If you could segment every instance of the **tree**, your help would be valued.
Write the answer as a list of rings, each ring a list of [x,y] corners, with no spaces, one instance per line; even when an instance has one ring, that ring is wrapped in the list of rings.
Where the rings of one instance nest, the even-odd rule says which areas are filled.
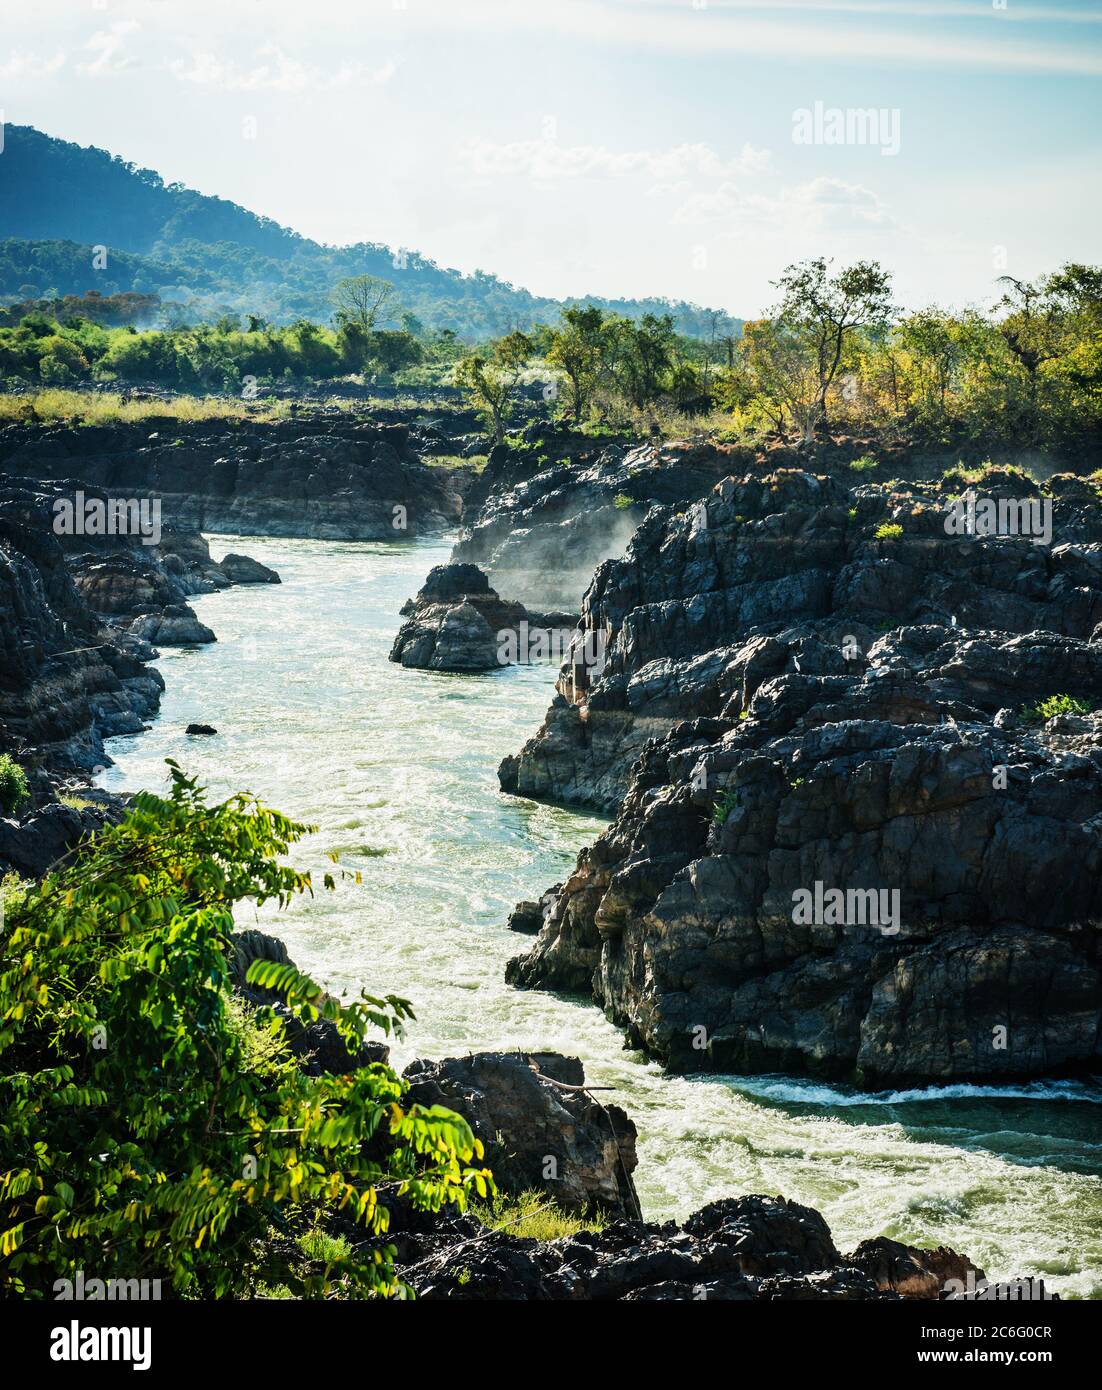
[[[466,391],[473,406],[481,414],[493,443],[498,445],[504,441],[506,425],[512,414],[516,386],[532,354],[532,344],[522,332],[514,331],[497,342],[489,358],[480,353],[471,353],[460,359],[455,368],[455,382]]]
[[[1057,362],[1074,352],[1089,338],[1097,342],[1102,321],[1102,269],[1069,262],[1059,271],[1031,283],[1008,276],[1000,277],[999,283],[1007,286],[997,306],[1006,315],[998,324],[999,331],[1014,358],[1025,373],[1028,385],[1029,428],[1035,432],[1038,422],[1041,369],[1047,364]]]
[[[184,1297],[250,1297],[265,1283],[323,1297],[338,1281],[353,1296],[401,1296],[379,1185],[407,1194],[415,1208],[431,1211],[490,1189],[489,1174],[468,1164],[483,1155],[465,1120],[442,1108],[404,1105],[405,1084],[387,1065],[352,1062],[369,1027],[400,1032],[411,1006],[395,995],[342,1005],[288,963],[254,958],[245,978],[283,1003],[282,1015],[246,1004],[230,991],[237,960],[233,910],[239,902],[288,904],[314,885],[282,859],[307,828],[242,795],[210,807],[200,788],[173,764],[170,797],[139,794],[119,826],[107,827],[38,885],[6,890],[6,919],[0,934],[0,1296],[49,1297],[52,1282],[83,1270],[99,1279],[160,1279]],[[288,1233],[337,1210],[363,1228],[364,1243],[320,1272],[300,1271]],[[351,1056],[346,1074],[306,1075],[287,1049],[287,1018],[305,1026],[325,1018],[338,1030]]]
[[[340,280],[333,291],[334,318],[338,327],[351,326],[359,330],[365,337],[374,332],[377,324],[389,322],[397,310],[397,293],[390,282],[368,275],[361,275]]]
[[[602,309],[590,305],[563,309],[559,326],[551,330],[549,347],[545,359],[564,373],[567,383],[566,407],[575,425],[580,424],[588,406],[598,379],[605,341],[606,322]]]
[[[849,339],[859,329],[873,330],[886,328],[892,319],[891,277],[877,262],[861,261],[831,276],[828,261],[818,258],[789,266],[776,284],[784,293],[775,315],[782,323],[786,334],[805,336],[814,354],[817,374],[814,429],[827,429],[827,400]]]
[[[803,443],[810,443],[821,418],[819,358],[809,335],[779,320],[748,321],[743,328],[743,348],[748,368],[759,391],[758,403],[777,431],[783,431],[787,417],[791,419]]]

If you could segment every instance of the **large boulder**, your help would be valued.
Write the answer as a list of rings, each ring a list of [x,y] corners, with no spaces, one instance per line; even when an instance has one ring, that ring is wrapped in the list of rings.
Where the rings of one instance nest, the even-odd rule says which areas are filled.
[[[509,654],[503,643],[510,634],[515,636],[528,615],[522,605],[503,601],[491,587],[485,575],[474,565],[446,565],[433,568],[415,599],[406,602],[401,612],[408,615],[393,644],[389,659],[407,667],[439,671],[466,672],[498,669],[509,662]]]
[[[499,1190],[507,1193],[540,1192],[569,1212],[639,1216],[639,1205],[631,1175],[637,1165],[635,1126],[618,1106],[602,1103],[586,1089],[581,1062],[555,1054],[483,1053],[436,1062],[415,1060],[403,1074],[410,1084],[409,1102],[442,1105],[462,1113],[483,1145]]]

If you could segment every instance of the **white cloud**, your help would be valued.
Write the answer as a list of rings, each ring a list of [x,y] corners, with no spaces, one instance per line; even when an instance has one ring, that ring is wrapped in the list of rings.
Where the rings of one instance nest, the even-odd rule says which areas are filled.
[[[36,80],[54,75],[64,66],[66,59],[64,53],[59,52],[48,58],[25,51],[19,51],[12,49],[8,60],[0,64],[0,80]]]
[[[476,177],[524,177],[539,181],[586,178],[595,179],[638,178],[658,183],[657,192],[695,178],[722,180],[761,173],[769,166],[770,153],[745,144],[737,156],[726,160],[706,144],[683,144],[663,150],[613,151],[603,146],[561,145],[555,140],[509,142],[473,141],[459,151],[459,162],[466,174]]]
[[[361,62],[347,62],[330,72],[289,56],[275,44],[267,44],[255,54],[263,62],[251,67],[243,67],[232,60],[224,59],[208,52],[194,53],[189,60],[173,60],[168,68],[178,80],[229,91],[276,91],[290,93],[355,86],[385,84],[395,75],[398,66],[392,59],[374,70]]]
[[[672,220],[675,225],[701,227],[712,226],[722,232],[729,232],[755,225],[777,233],[840,232],[876,228],[888,229],[898,225],[880,196],[865,186],[830,177],[821,176],[805,183],[782,189],[775,195],[756,192],[748,193],[732,182],[724,183],[715,188],[694,193],[675,210]]]
[[[95,55],[90,61],[77,63],[77,72],[83,76],[96,78],[115,75],[135,66],[137,60],[129,56],[120,56],[128,36],[141,28],[134,20],[123,20],[115,23],[108,30],[96,32],[85,44],[83,48]]]
[[[656,3],[652,0],[556,0],[556,4],[521,4],[509,0],[420,0],[408,10],[411,21],[442,28],[501,33],[524,30],[573,36],[582,42],[642,46],[672,52],[812,60],[819,63],[881,63],[899,66],[1086,75],[1102,75],[1102,52],[1095,42],[1053,42],[1048,36],[1014,34],[1002,21],[1004,12],[986,8],[982,0],[971,10],[913,0],[909,6],[838,4],[759,4],[728,7],[718,0],[696,9],[684,1]],[[1048,9],[1028,5],[1022,18],[1049,21]],[[1078,13],[1060,6],[1056,16],[1067,25]],[[914,21],[905,25],[878,21],[892,17]],[[975,20],[967,31],[952,21]],[[844,11],[854,22],[839,22]],[[1018,0],[1011,0],[1008,16]]]

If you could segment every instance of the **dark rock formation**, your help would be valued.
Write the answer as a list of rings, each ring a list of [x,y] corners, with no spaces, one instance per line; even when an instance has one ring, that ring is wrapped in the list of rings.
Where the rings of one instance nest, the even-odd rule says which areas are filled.
[[[277,572],[250,557],[234,553],[229,553],[218,563],[218,567],[231,583],[238,585],[269,584],[279,584],[281,580]]]
[[[117,815],[108,806],[89,806],[78,809],[59,802],[53,802],[28,813],[20,820],[0,818],[0,878],[10,870],[25,879],[36,879],[43,876],[79,843]]]
[[[91,485],[71,480],[52,484],[0,479],[0,751],[11,753],[28,773],[33,798],[20,823],[6,822],[0,840],[0,862],[24,874],[37,875],[97,825],[103,809],[78,812],[52,802],[58,777],[83,777],[111,763],[103,744],[107,737],[141,732],[157,709],[165,683],[149,663],[156,655],[154,644],[213,642],[214,636],[186,603],[187,594],[223,590],[233,582],[211,559],[203,537],[189,532],[165,532],[147,546],[137,535],[59,535],[55,527],[57,503],[80,494],[103,499]]]
[[[1051,549],[1022,538],[947,535],[937,487],[857,488],[791,471],[723,486],[696,515],[651,515],[623,560],[601,567],[584,602],[583,625],[610,633],[604,668],[590,689],[559,697],[540,736],[503,769],[503,786],[610,805],[629,786],[611,830],[581,856],[530,952],[509,965],[511,982],[528,987],[588,989],[632,1039],[676,1069],[806,1072],[880,1085],[1069,1073],[1099,1064],[1102,874],[1102,720],[1069,714],[1042,724],[1032,706],[1058,693],[1096,704],[1102,694],[1102,523],[1096,503],[1057,496]],[[804,909],[830,889],[851,895],[842,913]]]
[[[411,668],[458,672],[492,670],[508,664],[509,653],[501,645],[506,634],[517,634],[521,624],[527,624],[527,612],[521,604],[503,601],[489,585],[488,579],[476,566],[451,564],[434,567],[415,599],[408,600],[401,610],[407,617],[393,644],[389,659]]]
[[[871,1258],[868,1241],[854,1257],[840,1254],[820,1213],[785,1199],[754,1195],[712,1202],[680,1225],[623,1222],[546,1243],[481,1229],[470,1220],[460,1220],[425,1234],[406,1236],[398,1241],[403,1274],[421,1298],[478,1301],[768,1301],[779,1300],[891,1301],[941,1298],[945,1269],[975,1269],[967,1260],[949,1251],[926,1252],[892,1243],[894,1259]]]
[[[49,496],[6,485],[0,489],[0,744],[30,770],[54,766],[85,770],[108,762],[101,740],[110,735],[139,732],[157,707],[163,685],[160,674],[143,664],[153,654],[148,645],[114,631],[94,612],[78,588],[59,541],[52,532]]]
[[[499,592],[508,593],[535,609],[574,612],[596,565],[621,553],[651,504],[683,503],[696,499],[731,470],[730,454],[711,446],[658,448],[648,445],[628,450],[616,445],[605,450],[598,458],[554,463],[527,477],[522,465],[509,461],[495,477],[493,454],[487,469],[495,484],[471,522],[469,534],[454,548],[452,560],[482,566]]]
[[[538,1190],[566,1211],[587,1214],[599,1211],[622,1216],[639,1216],[639,1205],[631,1175],[637,1165],[635,1126],[618,1106],[601,1104],[586,1090],[581,1062],[555,1054],[482,1053],[438,1062],[414,1061],[403,1074],[410,1084],[407,1103],[444,1106],[462,1113],[486,1148],[486,1159],[500,1191],[515,1194]]]
[[[167,415],[161,420],[80,427],[11,425],[0,431],[0,469],[42,480],[74,475],[114,496],[158,498],[166,528],[245,535],[275,535],[345,540],[406,538],[459,523],[463,499],[449,470],[425,466],[418,457],[416,434],[407,423],[382,423],[342,412],[307,412],[283,421],[182,421]]]

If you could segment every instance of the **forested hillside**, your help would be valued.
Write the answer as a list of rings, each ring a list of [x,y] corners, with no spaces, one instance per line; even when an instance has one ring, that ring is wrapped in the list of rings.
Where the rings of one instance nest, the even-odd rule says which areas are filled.
[[[431,329],[450,329],[464,339],[484,339],[555,318],[562,302],[533,295],[480,270],[466,276],[409,251],[399,252],[369,240],[345,247],[323,246],[225,199],[203,195],[99,149],[56,140],[28,126],[8,126],[0,172],[0,299],[6,303],[86,294],[156,293],[168,307],[162,312],[166,323],[210,321],[227,312],[252,313],[278,325],[304,318],[328,321],[332,286],[345,276],[371,274],[394,282],[402,308]],[[704,338],[713,332],[714,316],[698,306],[661,299],[619,300],[583,295],[566,303],[590,302],[633,319],[648,313],[672,313],[680,332]]]

